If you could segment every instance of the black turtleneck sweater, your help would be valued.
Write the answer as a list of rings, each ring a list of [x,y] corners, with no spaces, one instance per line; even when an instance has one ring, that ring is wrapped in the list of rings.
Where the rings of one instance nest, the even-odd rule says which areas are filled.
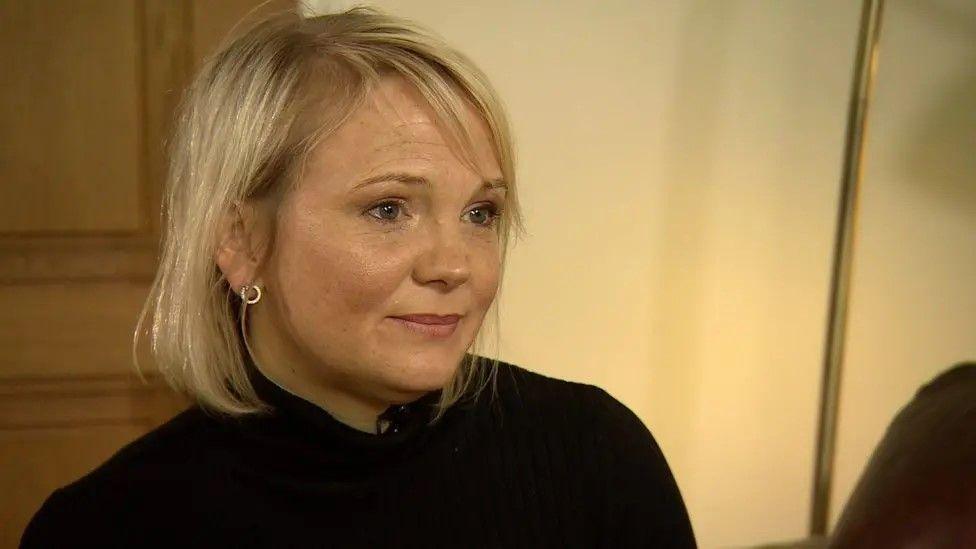
[[[448,548],[695,547],[695,542],[683,501],[664,457],[648,430],[629,409],[597,387],[553,379],[501,362],[498,373],[497,399],[490,399],[490,387],[477,399],[453,406],[438,424],[427,425],[437,392],[383,414],[394,422],[382,435],[360,432],[339,422],[321,408],[284,391],[259,374],[254,381],[259,395],[274,408],[273,414],[228,418],[193,408],[131,444],[87,476],[51,494],[23,535],[22,547],[388,547]]]

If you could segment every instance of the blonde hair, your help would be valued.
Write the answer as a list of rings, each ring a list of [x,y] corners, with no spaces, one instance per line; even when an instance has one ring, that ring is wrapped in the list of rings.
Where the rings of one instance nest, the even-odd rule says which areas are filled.
[[[509,240],[522,230],[515,182],[513,145],[503,107],[484,74],[467,58],[435,36],[408,21],[363,6],[340,13],[305,18],[298,11],[272,15],[226,43],[206,61],[184,97],[170,149],[171,162],[164,201],[165,231],[160,265],[136,329],[136,346],[148,315],[152,315],[149,333],[152,355],[161,374],[176,389],[210,410],[235,415],[266,411],[248,378],[238,299],[214,261],[221,227],[227,214],[248,201],[281,194],[297,180],[307,156],[315,144],[336,130],[361,103],[380,77],[393,73],[413,83],[429,103],[465,162],[472,162],[472,135],[462,116],[470,104],[484,118],[508,191],[500,228],[502,274]],[[465,354],[452,381],[443,389],[433,422],[475,385],[474,396],[495,378],[498,362],[475,354]],[[484,325],[472,345],[476,352],[484,343]],[[497,339],[498,313],[495,305],[492,314]]]

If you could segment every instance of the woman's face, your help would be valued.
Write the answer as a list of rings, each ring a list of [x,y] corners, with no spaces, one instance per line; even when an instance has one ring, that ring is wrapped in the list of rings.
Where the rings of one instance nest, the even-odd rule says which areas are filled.
[[[257,278],[266,286],[265,298],[249,311],[255,331],[260,329],[274,360],[285,360],[293,372],[340,390],[380,402],[403,401],[447,384],[472,342],[497,292],[500,262],[499,213],[506,195],[485,124],[472,108],[466,114],[473,132],[478,174],[455,156],[437,125],[435,115],[416,89],[400,78],[389,77],[381,81],[365,102],[340,129],[313,150],[300,181],[284,198],[277,215],[274,249]],[[397,318],[410,315],[456,315],[456,322],[433,327]]]

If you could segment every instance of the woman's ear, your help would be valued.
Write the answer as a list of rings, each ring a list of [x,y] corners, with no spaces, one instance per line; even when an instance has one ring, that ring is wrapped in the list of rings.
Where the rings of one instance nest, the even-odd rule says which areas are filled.
[[[258,268],[263,251],[260,244],[266,240],[259,232],[263,224],[257,218],[259,212],[251,205],[240,205],[233,208],[225,214],[218,237],[218,244],[215,256],[216,263],[232,289],[236,292],[244,285],[252,285],[256,282]]]

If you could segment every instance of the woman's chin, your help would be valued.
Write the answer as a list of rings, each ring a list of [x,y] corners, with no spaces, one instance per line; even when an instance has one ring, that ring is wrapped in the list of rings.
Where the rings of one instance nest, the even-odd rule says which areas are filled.
[[[454,360],[445,360],[439,357],[435,359],[424,360],[418,356],[402,367],[397,369],[396,378],[392,380],[397,390],[404,393],[421,394],[440,389],[449,384],[457,373],[460,357]]]

